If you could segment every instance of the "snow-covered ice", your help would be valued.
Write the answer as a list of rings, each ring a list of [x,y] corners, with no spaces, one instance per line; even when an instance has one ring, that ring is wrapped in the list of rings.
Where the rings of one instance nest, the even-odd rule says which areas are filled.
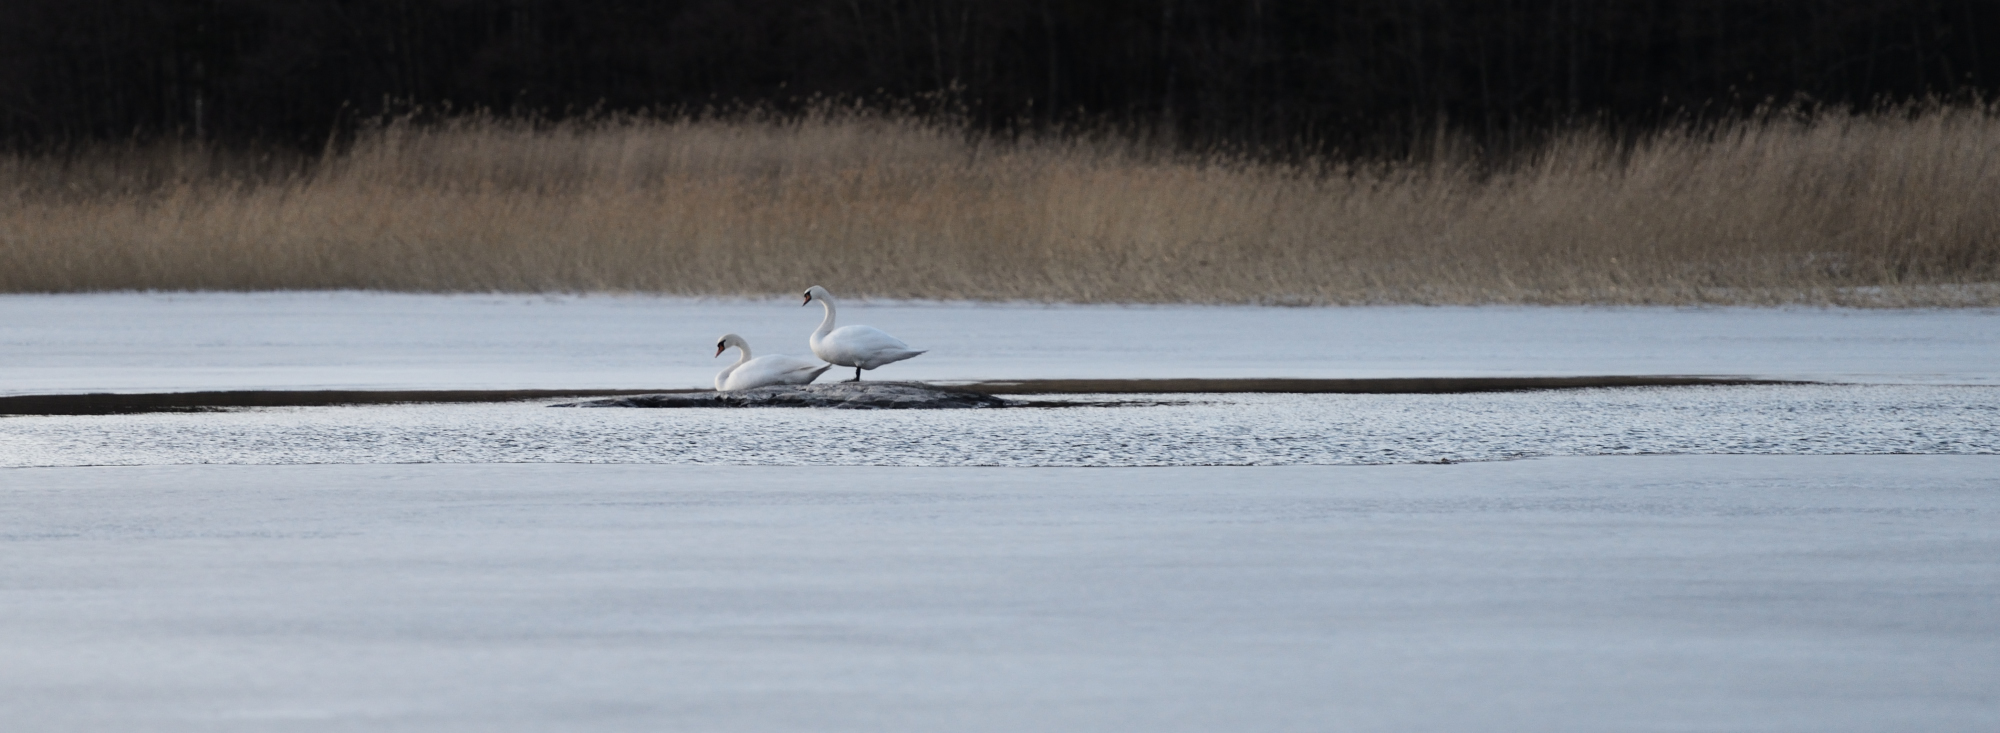
[[[198,466],[0,470],[0,720],[21,731],[605,731],[1221,731],[1992,731],[2000,721],[2000,458],[1981,456],[1621,456],[1430,466],[1095,469],[512,465],[410,466]]]
[[[1655,374],[1728,375],[1839,381],[2000,384],[2000,311],[1708,308],[1377,307],[1335,308],[1156,306],[1068,306],[842,302],[842,322],[881,326],[930,353],[874,372],[876,378],[916,380],[1227,377],[1378,377]],[[795,300],[706,300],[629,296],[427,295],[310,291],[305,293],[0,295],[0,394],[340,388],[498,389],[513,388],[675,388],[707,386],[721,365],[710,357],[717,335],[739,332],[764,353],[807,353],[806,338],[821,316]]]

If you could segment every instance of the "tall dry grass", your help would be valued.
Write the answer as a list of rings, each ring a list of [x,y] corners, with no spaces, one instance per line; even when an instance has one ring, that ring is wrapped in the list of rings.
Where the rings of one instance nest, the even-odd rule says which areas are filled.
[[[1105,136],[1002,141],[905,118],[829,113],[798,120],[627,119],[550,125],[485,118],[382,126],[316,161],[172,145],[0,159],[0,291],[362,288],[409,291],[634,291],[719,295],[789,293],[818,282],[842,294],[917,298],[1151,302],[1408,303],[1836,303],[1884,305],[2000,305],[2000,115],[1990,108],[1936,108],[1867,115],[1833,113],[1663,133],[1623,147],[1590,130],[1560,137],[1535,156],[1496,172],[1447,151],[1421,163],[1287,165],[1223,156],[1177,156]]]

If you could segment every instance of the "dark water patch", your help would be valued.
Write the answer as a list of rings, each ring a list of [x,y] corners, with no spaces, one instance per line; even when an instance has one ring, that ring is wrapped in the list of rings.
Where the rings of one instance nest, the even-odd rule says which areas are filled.
[[[674,390],[565,389],[561,390],[274,390],[120,394],[106,393],[0,396],[0,415],[101,415],[222,411],[239,408],[446,403],[513,402],[544,399],[628,395],[667,392]]]
[[[1700,376],[1611,376],[1551,377],[1462,377],[1339,379],[1083,379],[987,381],[942,385],[876,382],[863,385],[894,384],[983,395],[1280,394],[1444,394],[1623,387],[1798,385],[1812,382]],[[637,407],[701,406],[748,406],[707,404],[668,404],[714,397],[714,391],[703,389],[578,389],[516,390],[263,390],[117,394],[109,393],[0,396],[0,415],[101,415],[214,411],[236,408],[309,407],[427,403],[517,402],[546,399],[657,396],[659,404],[615,405]],[[1036,402],[1017,406],[1078,406]]]
[[[975,382],[957,386],[968,390],[992,394],[1026,395],[1037,394],[1253,394],[1456,394],[1492,392],[1633,387],[1781,385],[1814,384],[1806,381],[1758,379],[1735,377],[1668,375],[1609,375],[1603,376],[1447,377],[1330,379],[1283,378],[1157,379],[1057,379]]]

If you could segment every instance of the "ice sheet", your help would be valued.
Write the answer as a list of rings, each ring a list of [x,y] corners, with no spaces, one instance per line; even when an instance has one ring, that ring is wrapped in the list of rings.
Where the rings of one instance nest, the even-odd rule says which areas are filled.
[[[842,322],[876,325],[931,353],[872,372],[870,378],[928,380],[1213,377],[1358,377],[1641,374],[1703,374],[1846,381],[2000,384],[2000,311],[1926,310],[1424,307],[1321,308],[894,303],[842,303]],[[706,386],[721,365],[711,358],[715,339],[727,331],[743,334],[760,353],[807,354],[806,336],[819,323],[819,311],[790,300],[703,300],[630,296],[417,295],[349,292],[263,293],[0,295],[0,393],[348,388],[673,388]]]
[[[1797,457],[1587,457],[1443,466],[1109,469],[902,468],[516,465],[230,466],[0,470],[0,718],[13,730],[114,731],[1025,731],[1992,731],[2000,717],[2000,458],[1937,456]]]

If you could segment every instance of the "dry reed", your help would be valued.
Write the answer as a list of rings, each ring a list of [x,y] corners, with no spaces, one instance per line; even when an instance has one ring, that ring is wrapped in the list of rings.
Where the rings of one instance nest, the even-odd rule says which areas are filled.
[[[1868,305],[1996,305],[2000,294],[2000,117],[1991,108],[1933,108],[1867,115],[1834,113],[1665,132],[1622,147],[1590,130],[1561,136],[1533,157],[1496,172],[1478,170],[1470,156],[1442,154],[1420,163],[1286,165],[1231,157],[1170,155],[1104,136],[1001,141],[914,120],[863,114],[822,114],[799,120],[624,119],[550,125],[476,117],[429,125],[385,124],[323,159],[295,162],[190,146],[107,149],[81,155],[0,157],[0,291],[348,289],[415,291],[637,291],[702,295],[791,293],[816,282],[855,296],[1102,302],[1429,303],[1834,303]]]

